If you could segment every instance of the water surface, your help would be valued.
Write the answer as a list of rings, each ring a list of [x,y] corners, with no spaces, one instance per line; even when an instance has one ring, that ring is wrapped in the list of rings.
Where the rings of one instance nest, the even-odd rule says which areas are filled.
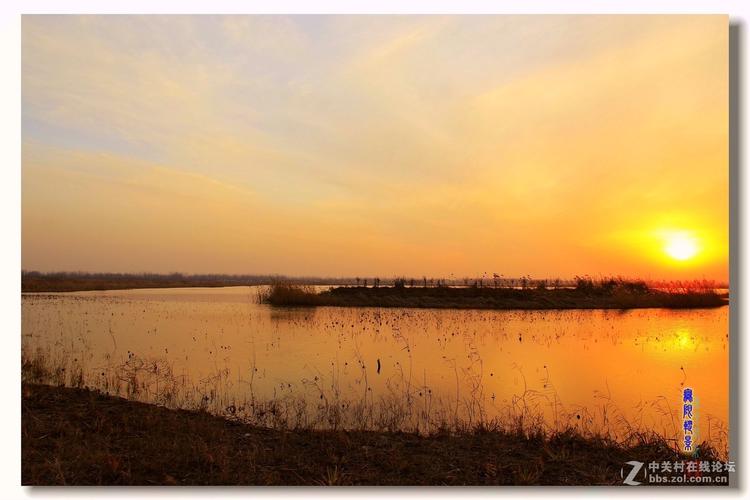
[[[682,388],[691,386],[697,399],[698,440],[708,440],[721,449],[726,447],[728,400],[728,308],[689,310],[642,309],[638,310],[495,311],[483,310],[344,308],[275,308],[257,303],[257,287],[133,290],[24,295],[22,300],[23,346],[25,357],[43,353],[49,364],[65,365],[65,383],[80,384],[170,406],[201,407],[220,414],[251,417],[261,423],[278,424],[280,419],[291,425],[388,427],[427,430],[446,422],[539,417],[548,429],[574,426],[585,432],[604,431],[621,436],[633,430],[653,430],[669,438],[681,437]]]

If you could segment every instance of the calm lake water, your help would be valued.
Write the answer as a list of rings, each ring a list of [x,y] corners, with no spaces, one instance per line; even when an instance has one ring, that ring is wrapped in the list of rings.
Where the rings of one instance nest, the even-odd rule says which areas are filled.
[[[290,425],[304,423],[322,427],[334,425],[428,430],[442,422],[539,417],[550,430],[570,425],[585,431],[606,431],[620,437],[632,430],[653,430],[669,438],[682,436],[682,388],[691,386],[696,397],[698,441],[709,440],[722,451],[726,446],[728,403],[728,307],[697,310],[609,310],[521,311],[351,308],[275,308],[257,303],[256,287],[234,287],[215,289],[167,289],[22,295],[23,350],[26,357],[43,355],[50,366],[65,366],[62,380],[169,406],[202,407],[214,412],[274,425],[282,418]]]

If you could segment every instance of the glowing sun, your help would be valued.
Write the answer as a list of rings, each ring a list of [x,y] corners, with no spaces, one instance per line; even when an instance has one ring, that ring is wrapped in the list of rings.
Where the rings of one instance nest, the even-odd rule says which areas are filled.
[[[665,253],[675,260],[684,261],[691,259],[698,253],[699,249],[698,244],[696,239],[688,234],[682,233],[675,233],[666,238],[664,249]]]

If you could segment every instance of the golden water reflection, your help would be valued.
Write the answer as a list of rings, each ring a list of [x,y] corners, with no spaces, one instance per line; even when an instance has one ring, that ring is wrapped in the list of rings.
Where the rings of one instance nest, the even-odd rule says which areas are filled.
[[[615,435],[635,429],[653,430],[669,438],[679,438],[682,387],[691,386],[699,402],[697,424],[701,436],[721,449],[726,447],[728,400],[728,308],[693,310],[630,310],[506,311],[354,308],[281,309],[257,304],[257,290],[245,286],[219,289],[144,290],[23,295],[23,352],[45,352],[49,359],[82,365],[87,385],[122,393],[127,391],[128,377],[137,376],[144,389],[134,397],[177,406],[198,405],[203,397],[218,414],[237,407],[240,402],[295,398],[319,405],[366,403],[381,410],[394,401],[406,402],[410,412],[396,425],[427,430],[438,421],[457,417],[469,421],[524,415],[541,417],[548,428],[574,426],[584,431],[608,431]],[[181,400],[162,400],[166,391],[176,391],[167,374],[187,388]],[[352,414],[349,426],[363,417]]]

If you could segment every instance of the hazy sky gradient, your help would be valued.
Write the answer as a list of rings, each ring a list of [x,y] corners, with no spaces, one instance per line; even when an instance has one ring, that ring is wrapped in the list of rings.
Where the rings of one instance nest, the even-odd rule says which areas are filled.
[[[726,16],[403,16],[23,16],[23,176],[22,249],[24,270],[46,270],[265,273],[300,275],[462,276],[496,272],[507,276],[568,277],[582,273],[667,278],[728,278],[728,20]],[[670,234],[687,234],[700,248],[695,258],[680,263],[662,251]]]

